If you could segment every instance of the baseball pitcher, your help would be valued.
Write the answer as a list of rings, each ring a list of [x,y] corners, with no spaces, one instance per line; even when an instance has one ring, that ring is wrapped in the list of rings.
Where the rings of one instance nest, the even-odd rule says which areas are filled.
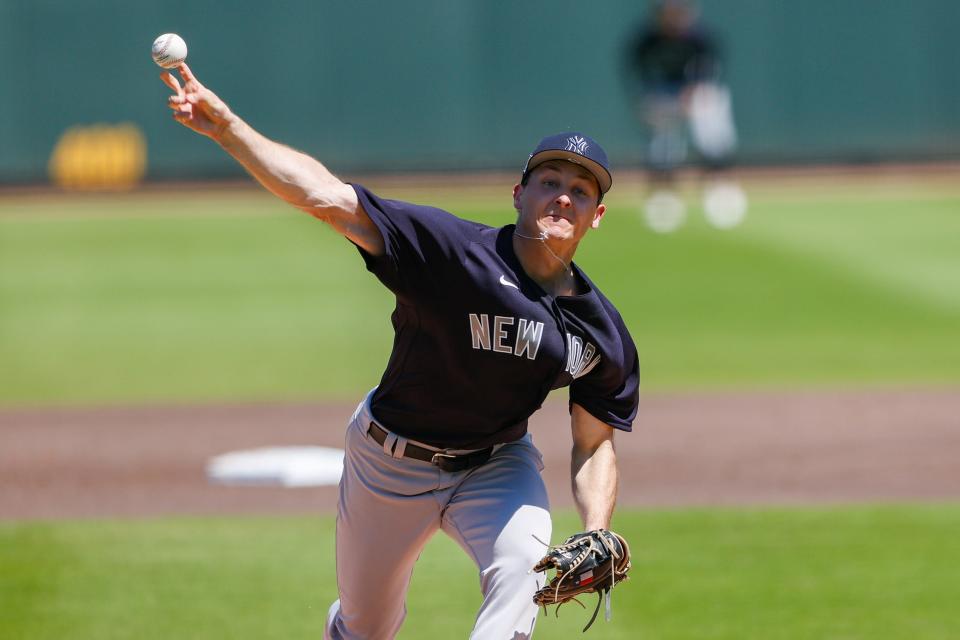
[[[606,594],[629,570],[629,550],[623,538],[609,531],[618,482],[613,433],[630,431],[638,404],[638,356],[619,312],[573,260],[578,244],[601,223],[606,209],[601,200],[612,184],[606,154],[594,140],[575,131],[546,137],[531,153],[511,194],[517,223],[498,228],[464,220],[442,210],[383,198],[360,185],[343,183],[316,159],[256,133],[182,64],[177,68],[184,84],[168,71],[161,76],[173,92],[168,101],[176,121],[214,140],[270,192],[325,223],[356,246],[367,269],[395,296],[393,348],[379,384],[362,400],[348,423],[337,519],[337,574],[339,598],[329,609],[325,638],[394,638],[404,621],[406,593],[415,563],[426,542],[440,529],[457,541],[477,566],[482,600],[471,638],[531,638],[540,605],[557,603],[586,592]],[[553,389],[569,387],[573,494],[586,531],[548,549],[552,533],[547,491],[541,477],[542,459],[527,431],[527,421]]]

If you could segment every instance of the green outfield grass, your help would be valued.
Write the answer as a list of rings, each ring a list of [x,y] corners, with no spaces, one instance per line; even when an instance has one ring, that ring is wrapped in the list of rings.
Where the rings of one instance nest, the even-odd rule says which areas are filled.
[[[353,247],[318,223],[257,191],[240,190],[232,195],[179,194],[0,200],[0,405],[350,398],[377,382],[389,350],[391,297],[364,268]],[[757,188],[747,224],[726,233],[708,228],[694,208],[691,223],[670,237],[651,234],[639,220],[640,190],[623,187],[611,194],[609,213],[600,230],[585,240],[577,259],[621,309],[640,348],[645,390],[763,386],[772,387],[954,383],[960,381],[960,266],[960,190],[906,182],[885,187]],[[463,216],[498,224],[512,220],[508,184],[501,194],[471,190],[469,198],[448,190],[431,199],[428,193],[398,192],[399,196],[449,207]]]
[[[613,525],[632,541],[635,561],[631,579],[614,592],[612,623],[599,619],[589,637],[662,640],[811,640],[949,640],[960,630],[960,585],[955,572],[960,563],[960,507],[933,505],[829,508],[620,511]],[[178,519],[129,522],[0,523],[0,636],[6,640],[85,639],[318,638],[328,604],[335,598],[332,517],[251,519]],[[479,601],[477,572],[456,545],[441,534],[430,543],[419,563],[409,595],[409,616],[400,638],[461,638],[467,635]],[[574,605],[538,622],[538,638],[578,638],[596,600],[586,598],[587,612]],[[559,515],[556,532],[569,532],[579,527],[572,512]]]

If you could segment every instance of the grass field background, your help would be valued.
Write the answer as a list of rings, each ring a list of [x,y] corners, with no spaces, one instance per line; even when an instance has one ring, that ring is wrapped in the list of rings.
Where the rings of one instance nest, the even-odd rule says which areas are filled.
[[[0,197],[0,407],[355,398],[379,378],[390,343],[391,298],[364,268],[354,249],[320,224],[253,189],[228,192],[187,192],[65,197]],[[955,385],[960,381],[960,182],[903,179],[750,182],[751,210],[744,226],[724,233],[707,227],[694,206],[688,226],[667,237],[648,232],[639,218],[640,189],[622,185],[611,194],[607,219],[582,245],[577,260],[623,312],[642,354],[642,393],[764,388]],[[631,583],[614,594],[614,622],[597,621],[590,638],[721,639],[949,640],[960,636],[958,565],[960,506],[943,504],[817,508],[644,510],[619,509],[614,525],[632,541],[636,559]],[[328,604],[335,596],[332,517],[309,518],[172,518],[138,521],[0,522],[0,639],[316,637]],[[439,535],[417,565],[403,639],[466,637],[478,602],[476,571],[452,542]],[[404,186],[380,193],[444,206],[465,217],[501,224],[512,219],[507,185],[500,189],[416,191]],[[539,637],[575,638],[591,612],[572,605],[538,623]],[[572,513],[564,512],[554,527],[559,534],[581,528]]]
[[[960,507],[955,505],[772,509],[666,510],[619,513],[613,525],[632,542],[636,558],[630,581],[614,592],[612,622],[605,622],[602,613],[587,637],[678,640],[951,639],[960,627],[956,568],[960,563]],[[157,521],[0,524],[0,637],[11,640],[75,640],[251,638],[317,638],[328,606],[336,596],[332,521],[326,518],[272,518],[268,519],[174,519]],[[409,615],[400,639],[465,638],[479,604],[477,571],[453,542],[441,535],[432,540],[417,566],[409,598]],[[537,622],[537,637],[578,639],[597,600],[584,597],[585,610],[571,604]],[[554,526],[570,532],[580,526],[571,513],[563,513]]]
[[[254,189],[231,193],[0,200],[0,391],[0,405],[69,404],[351,398],[377,382],[390,344],[392,298],[364,268],[354,248],[320,224]],[[755,189],[747,223],[724,233],[707,227],[695,207],[690,225],[667,237],[648,232],[638,215],[640,196],[627,187],[609,199],[610,210],[601,228],[584,241],[577,259],[621,310],[641,351],[643,389],[656,391],[698,388],[952,383],[960,379],[960,252],[960,186],[909,182],[821,186],[813,180],[806,185]],[[400,191],[399,196],[439,204],[467,217],[499,225],[513,219],[505,186],[502,191],[472,190],[467,197],[448,190],[431,199],[423,193]]]

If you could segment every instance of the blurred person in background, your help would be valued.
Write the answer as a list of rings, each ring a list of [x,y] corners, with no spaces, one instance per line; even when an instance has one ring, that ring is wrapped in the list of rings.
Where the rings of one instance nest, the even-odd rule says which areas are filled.
[[[677,191],[676,170],[688,161],[688,148],[691,141],[696,151],[695,162],[701,166],[704,178],[703,206],[706,219],[719,229],[738,225],[745,216],[747,205],[745,194],[729,174],[737,144],[737,135],[733,120],[730,90],[721,80],[721,57],[716,38],[700,24],[696,7],[685,0],[660,0],[653,5],[650,15],[632,39],[627,52],[628,87],[646,134],[645,164],[650,179],[650,192],[644,204],[644,217],[650,227],[659,232],[670,232],[682,225],[686,217],[686,205]]]

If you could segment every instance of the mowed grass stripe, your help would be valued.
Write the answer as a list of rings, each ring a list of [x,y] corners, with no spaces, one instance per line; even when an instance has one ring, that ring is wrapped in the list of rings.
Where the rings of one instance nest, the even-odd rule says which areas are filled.
[[[640,350],[648,388],[711,387],[730,385],[764,386],[883,383],[956,380],[960,369],[960,348],[956,339],[960,316],[937,303],[896,285],[887,284],[864,268],[856,270],[837,265],[832,258],[765,237],[768,211],[754,211],[745,227],[722,233],[707,226],[694,208],[688,224],[675,234],[663,236],[648,233],[637,215],[608,216],[601,231],[581,246],[582,261],[603,274],[604,288],[627,318]],[[950,268],[960,268],[960,256],[943,257],[945,279]]]
[[[13,404],[270,400],[354,397],[377,382],[390,346],[391,295],[366,271],[355,249],[316,221],[255,192],[245,206],[274,208],[275,215],[236,214],[237,200],[183,199],[173,215],[143,214],[130,195],[120,200],[132,215],[84,219],[89,202],[81,199],[78,216],[0,218],[0,403]],[[583,243],[577,259],[620,308],[640,348],[646,390],[697,387],[952,383],[960,379],[960,314],[949,302],[960,259],[948,240],[952,199],[904,196],[878,214],[876,198],[856,207],[849,201],[799,205],[790,201],[760,200],[743,227],[724,233],[708,228],[694,208],[688,225],[675,235],[659,236],[647,231],[638,215],[639,202],[614,200],[600,229]],[[514,219],[507,207],[485,208],[486,202],[448,202],[450,208],[497,225]],[[856,241],[858,234],[871,239],[868,245]],[[143,207],[159,206],[148,198]]]
[[[745,230],[760,243],[770,244],[810,256],[841,271],[845,271],[882,287],[894,289],[907,298],[921,299],[951,313],[960,313],[960,260],[956,251],[960,235],[960,197],[947,195],[918,201],[903,197],[872,198],[866,194],[864,199],[840,205],[836,201],[816,200],[802,203],[784,202],[757,205],[755,218]]]
[[[390,344],[389,322],[392,300],[365,270],[353,246],[305,216],[289,214],[262,218],[206,218],[190,221],[160,219],[75,221],[25,225],[7,236],[12,250],[0,257],[9,267],[0,274],[0,290],[7,310],[0,322],[9,378],[0,393],[35,401],[181,400],[308,397],[314,393],[351,395],[358,388],[375,384]]]
[[[955,535],[960,523],[958,505],[895,505],[871,507],[747,509],[621,510],[613,525],[630,540],[635,555],[631,579],[614,592],[612,623],[599,620],[594,631],[606,638],[662,638],[723,640],[837,638],[872,640],[938,640],[951,637],[960,624],[960,613],[954,605],[960,594],[954,570],[960,561],[960,546]],[[316,636],[335,593],[332,517],[164,519],[135,522],[0,523],[0,596],[4,605],[0,633],[3,638],[118,638],[301,637]],[[480,601],[477,572],[464,553],[441,533],[428,545],[415,571],[409,599],[409,616],[400,638],[466,637]],[[591,612],[572,605],[538,621],[538,636],[576,639]],[[562,512],[554,525],[557,540],[580,527],[574,513]],[[584,604],[592,609],[595,600],[585,597]]]

